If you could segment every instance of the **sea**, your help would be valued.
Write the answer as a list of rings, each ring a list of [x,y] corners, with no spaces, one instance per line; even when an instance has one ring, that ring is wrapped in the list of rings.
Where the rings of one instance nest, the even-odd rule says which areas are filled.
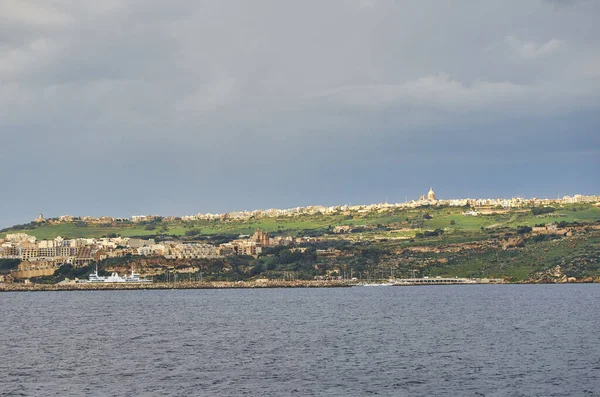
[[[600,284],[570,284],[566,285],[482,285],[326,288],[320,289],[252,289],[25,292],[0,293],[0,396],[447,396],[600,396]]]

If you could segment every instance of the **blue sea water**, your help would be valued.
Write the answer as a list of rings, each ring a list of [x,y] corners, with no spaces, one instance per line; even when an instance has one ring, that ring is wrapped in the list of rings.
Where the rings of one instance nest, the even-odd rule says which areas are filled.
[[[38,292],[0,294],[0,395],[51,396],[112,395],[135,396],[283,396],[292,395],[305,396],[600,396],[600,285],[477,285],[473,286],[372,287],[317,289],[286,289]]]

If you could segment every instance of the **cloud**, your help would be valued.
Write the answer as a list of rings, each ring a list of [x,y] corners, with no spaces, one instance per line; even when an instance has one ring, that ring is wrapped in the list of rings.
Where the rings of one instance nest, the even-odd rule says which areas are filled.
[[[527,113],[548,113],[570,108],[569,103],[584,98],[598,97],[597,90],[599,84],[589,87],[559,87],[550,83],[540,84],[517,84],[510,82],[475,81],[469,84],[453,79],[447,74],[426,76],[399,84],[345,86],[323,92],[319,96],[325,103],[352,108],[371,109],[393,108],[399,111],[412,111],[416,109],[434,114],[439,112],[459,114],[469,114],[474,118],[473,112],[482,112],[493,113],[500,118],[512,113],[513,115]]]
[[[178,101],[175,107],[178,111],[190,113],[194,114],[203,113],[214,111],[236,100],[236,79],[231,77],[222,77],[210,82],[209,85],[201,87],[187,96]]]
[[[544,0],[545,3],[547,3],[560,6],[571,6],[576,4],[586,2],[590,0]]]
[[[0,82],[20,77],[42,69],[58,54],[59,50],[57,43],[50,39],[41,37],[33,40],[20,47],[9,49],[0,53]]]
[[[538,44],[534,42],[522,41],[514,36],[508,36],[504,38],[506,42],[512,49],[513,53],[524,59],[535,59],[553,54],[559,51],[564,46],[565,42],[554,38],[547,42],[546,43]]]
[[[359,6],[361,9],[372,8],[376,7],[378,5],[378,1],[376,0],[359,0]]]
[[[28,0],[2,0],[0,3],[0,20],[23,23],[30,25],[41,26],[48,26],[55,27],[64,26],[73,20],[69,15],[54,8],[46,6],[42,6],[38,3]]]

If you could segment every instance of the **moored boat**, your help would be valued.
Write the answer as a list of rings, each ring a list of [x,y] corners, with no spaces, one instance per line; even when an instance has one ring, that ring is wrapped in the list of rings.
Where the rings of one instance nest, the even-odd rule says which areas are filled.
[[[150,278],[143,277],[132,269],[131,275],[119,276],[117,272],[113,272],[109,277],[99,276],[97,266],[95,271],[90,274],[87,282],[92,283],[151,283],[154,281]]]

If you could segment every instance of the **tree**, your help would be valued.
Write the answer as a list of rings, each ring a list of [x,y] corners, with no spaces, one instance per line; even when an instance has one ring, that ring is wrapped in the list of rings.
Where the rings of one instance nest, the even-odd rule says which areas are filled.
[[[532,215],[543,215],[541,214],[551,213],[555,211],[555,208],[551,207],[535,207],[531,208]]]
[[[438,228],[433,231],[424,231],[423,234],[424,237],[434,237],[440,235],[441,235],[445,232],[442,229]]]
[[[264,272],[265,270],[263,265],[259,263],[258,262],[250,271],[250,275],[252,276],[256,276]]]
[[[0,272],[6,272],[11,270],[18,269],[17,268],[21,261],[20,259],[0,259]]]
[[[517,228],[517,232],[520,234],[526,234],[531,232],[532,230],[532,228],[528,226],[520,226],[518,227]]]
[[[293,263],[294,259],[292,252],[288,249],[283,249],[283,250],[279,252],[278,257],[280,263],[285,264]]]

